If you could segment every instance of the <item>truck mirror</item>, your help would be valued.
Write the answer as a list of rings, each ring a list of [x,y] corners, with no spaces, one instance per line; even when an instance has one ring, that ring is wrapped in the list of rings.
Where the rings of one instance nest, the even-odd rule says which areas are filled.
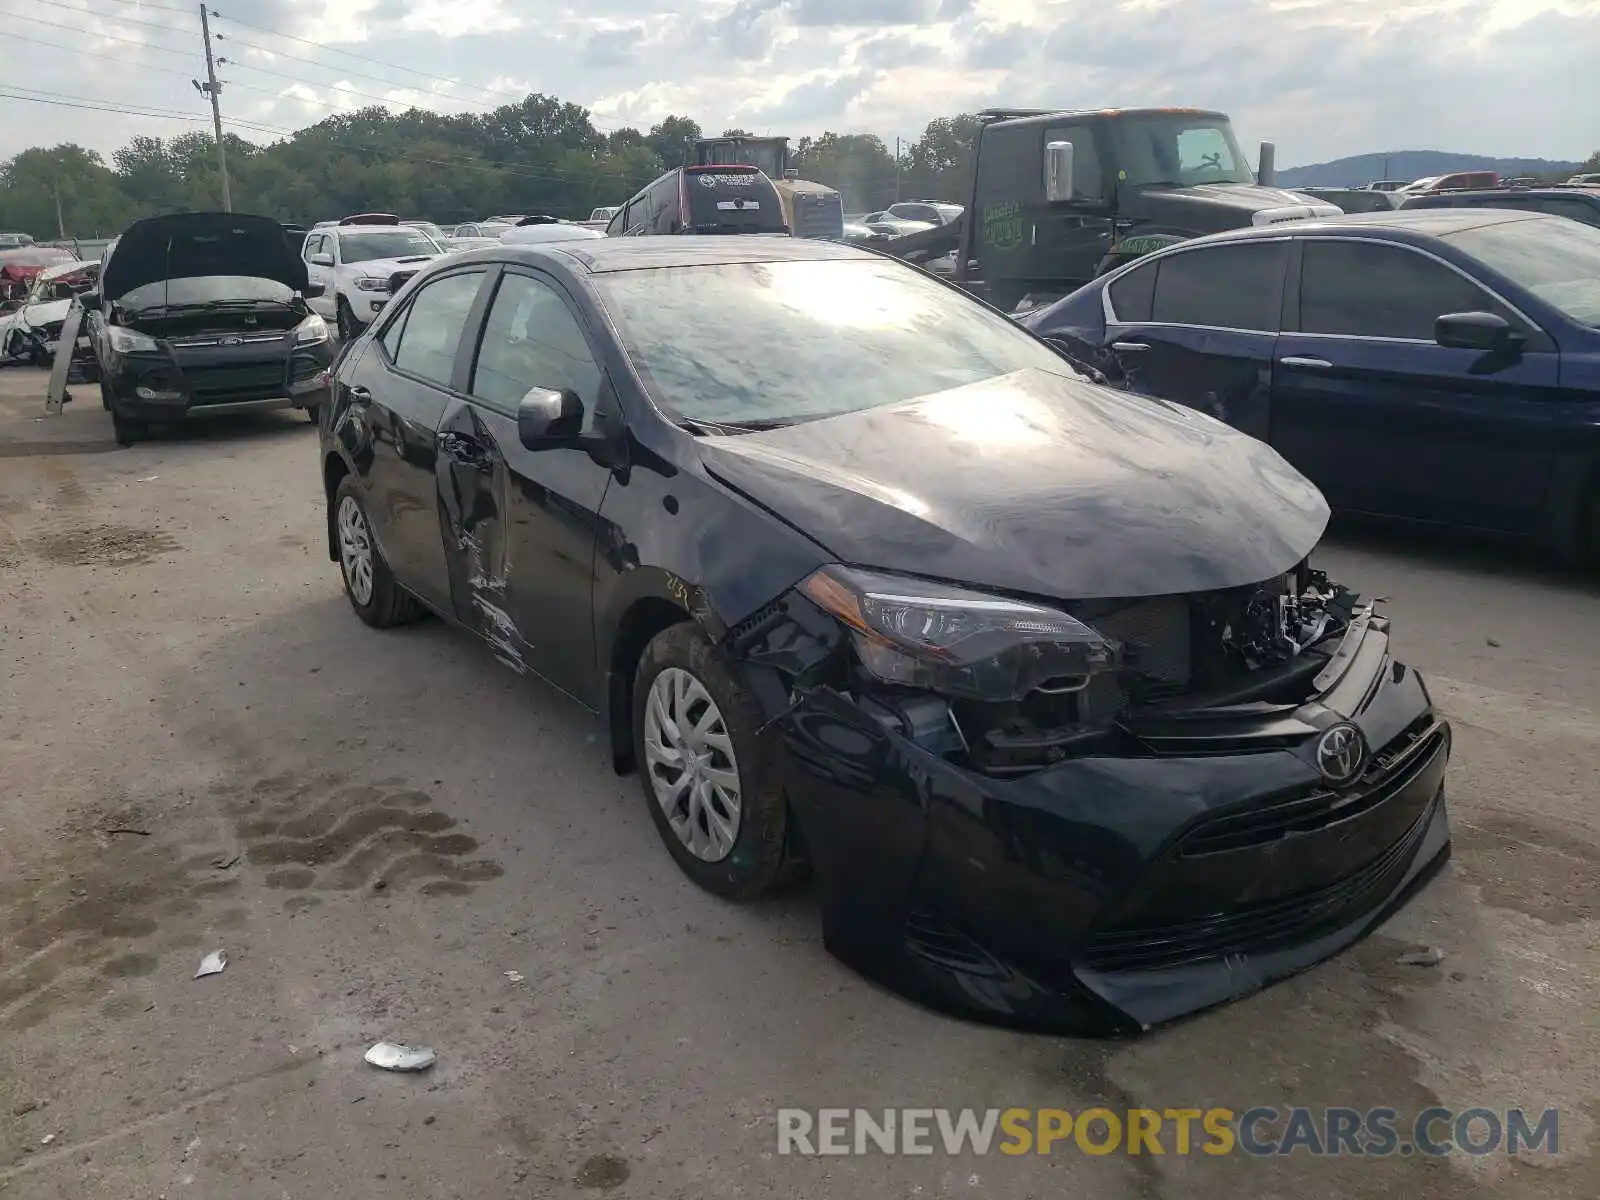
[[[1074,146],[1070,141],[1052,141],[1046,145],[1044,167],[1046,200],[1051,203],[1069,202],[1073,197],[1073,168]]]
[[[1270,142],[1261,142],[1259,148],[1257,183],[1265,187],[1273,184],[1275,176],[1275,144]]]

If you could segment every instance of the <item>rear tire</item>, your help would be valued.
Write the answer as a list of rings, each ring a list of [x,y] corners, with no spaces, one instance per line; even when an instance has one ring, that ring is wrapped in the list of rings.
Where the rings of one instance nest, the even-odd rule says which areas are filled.
[[[762,714],[752,694],[718,657],[711,643],[692,622],[683,622],[660,633],[648,644],[636,671],[632,704],[634,748],[645,801],[662,840],[681,870],[699,887],[729,900],[751,900],[801,879],[808,872],[781,782],[781,746],[775,731],[761,732]]]
[[[377,545],[354,477],[346,476],[335,491],[332,503],[332,513],[345,593],[360,619],[373,628],[388,628],[414,621],[421,613],[419,603],[400,587]]]

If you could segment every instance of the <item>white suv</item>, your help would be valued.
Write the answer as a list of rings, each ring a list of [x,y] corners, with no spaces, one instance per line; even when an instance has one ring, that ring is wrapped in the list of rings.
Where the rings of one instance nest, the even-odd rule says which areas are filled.
[[[352,340],[380,313],[390,298],[390,276],[446,252],[422,230],[396,223],[343,224],[313,230],[306,236],[302,251],[311,283],[322,283],[324,292],[308,302],[321,316],[335,320],[341,340]]]

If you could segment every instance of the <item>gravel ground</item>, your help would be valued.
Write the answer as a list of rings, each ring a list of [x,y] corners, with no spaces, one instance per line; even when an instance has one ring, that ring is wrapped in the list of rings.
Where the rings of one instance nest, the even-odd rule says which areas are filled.
[[[1078,1042],[978,1028],[922,1011],[865,983],[823,952],[812,894],[732,908],[689,886],[658,843],[635,782],[612,775],[590,719],[437,621],[379,634],[350,614],[324,549],[314,430],[296,413],[196,427],[128,450],[111,450],[101,413],[75,401],[54,447],[37,414],[42,376],[0,374],[0,1023],[0,1193],[36,1200],[365,1197],[722,1196],[1224,1198],[1573,1198],[1600,1196],[1594,1145],[1600,1102],[1597,746],[1600,742],[1600,604],[1595,587],[1527,556],[1413,534],[1338,530],[1324,560],[1337,577],[1390,600],[1399,643],[1456,725],[1454,862],[1410,906],[1359,947],[1266,993],[1134,1041]],[[1352,1158],[1119,1155],[793,1158],[776,1154],[779,1106],[1251,1107],[1292,1105],[1560,1109],[1559,1155]],[[360,1060],[379,1037],[434,1046],[439,1064],[424,1076],[385,1075]],[[224,974],[191,979],[202,955],[226,948]],[[1435,967],[1397,961],[1423,946],[1446,951]]]

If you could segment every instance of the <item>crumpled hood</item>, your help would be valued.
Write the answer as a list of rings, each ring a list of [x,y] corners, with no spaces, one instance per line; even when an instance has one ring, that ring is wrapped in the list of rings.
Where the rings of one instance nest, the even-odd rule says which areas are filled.
[[[1319,491],[1268,446],[1193,410],[1037,370],[1027,370],[897,404],[764,432],[698,440],[707,471],[788,521],[847,563],[1062,599],[1132,597],[1200,591],[1257,583],[1291,568],[1317,545],[1330,513]]]
[[[72,304],[71,299],[64,299],[30,305],[22,311],[27,324],[34,326],[42,326],[64,320]]]
[[[139,287],[162,280],[214,276],[254,277],[274,280],[295,291],[303,292],[307,284],[306,266],[291,246],[290,237],[279,222],[263,216],[232,213],[178,213],[135,221],[118,239],[106,263],[101,282],[101,292],[112,301]]]

